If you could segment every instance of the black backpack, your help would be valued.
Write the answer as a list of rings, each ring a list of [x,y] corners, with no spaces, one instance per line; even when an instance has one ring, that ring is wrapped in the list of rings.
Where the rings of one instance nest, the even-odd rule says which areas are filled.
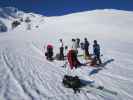
[[[65,87],[70,88],[74,88],[72,89],[76,88],[80,88],[81,86],[81,82],[78,76],[74,76],[64,75],[63,80],[62,82]]]

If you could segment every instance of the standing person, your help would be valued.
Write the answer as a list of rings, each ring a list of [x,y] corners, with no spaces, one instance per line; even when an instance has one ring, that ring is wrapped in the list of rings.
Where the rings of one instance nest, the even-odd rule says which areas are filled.
[[[84,53],[85,59],[88,59],[90,57],[89,50],[89,43],[87,39],[88,38],[84,38]]]
[[[94,40],[93,48],[93,52],[95,57],[95,60],[99,62],[100,65],[102,63],[100,57],[100,46],[97,42],[97,40]]]
[[[76,53],[77,54],[78,53],[76,40],[74,39],[72,39],[72,48]]]
[[[84,43],[82,42],[81,41],[80,46],[81,50],[84,50]]]
[[[78,49],[80,46],[80,39],[78,38],[76,39],[77,47]]]
[[[60,57],[60,60],[64,60],[64,44],[62,39],[59,40],[60,44],[60,55],[59,53]]]

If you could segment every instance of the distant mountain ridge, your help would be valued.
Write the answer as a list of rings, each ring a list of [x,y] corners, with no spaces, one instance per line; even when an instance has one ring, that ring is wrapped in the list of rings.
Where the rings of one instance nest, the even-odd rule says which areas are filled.
[[[46,17],[42,15],[33,13],[27,13],[18,9],[14,7],[2,7],[4,8],[0,8],[0,32],[6,32],[11,29],[12,26],[11,25],[12,22],[17,20],[18,21],[23,20],[21,19],[25,20],[28,16],[30,18],[31,22],[31,24],[35,27],[43,26],[40,24],[43,24],[47,21],[47,22],[56,20],[61,21],[59,20],[64,20],[64,17],[65,16],[66,19],[66,16],[68,20],[77,22],[80,20],[74,20],[76,19],[78,18],[76,17],[80,17],[80,19],[85,19],[83,18],[91,20],[92,18],[93,23],[99,23],[99,22],[101,18],[103,19],[107,19],[104,22],[108,22],[108,20],[112,20],[112,16],[113,17],[115,21],[116,19],[118,22],[119,18],[120,17],[124,18],[125,21],[126,19],[126,17],[124,17],[125,15],[130,16],[130,17],[129,22],[130,24],[130,20],[132,21],[131,17],[133,16],[133,12],[132,11],[128,11],[112,9],[99,9],[88,11],[81,12],[75,13],[70,14],[66,15],[61,16]],[[48,19],[46,20],[44,21],[45,17],[46,18]],[[103,23],[103,22],[104,21],[100,22],[100,24]],[[69,18],[67,17],[72,17],[69,19]],[[70,20],[70,19],[74,19],[72,20]],[[120,22],[116,23],[119,24],[119,23]],[[117,15],[119,16],[116,16]],[[102,18],[103,17],[105,18]]]
[[[21,21],[26,19],[28,17],[31,19],[36,19],[36,17],[44,17],[42,15],[31,13],[26,13],[14,7],[2,7],[4,8],[0,8],[0,32],[6,32],[11,29],[12,26],[11,25],[12,22],[15,21],[20,21],[21,19]]]
[[[9,19],[10,18],[16,18],[22,14],[23,12],[18,10],[17,8],[11,7],[3,7],[5,8],[0,8],[0,17],[3,18]]]

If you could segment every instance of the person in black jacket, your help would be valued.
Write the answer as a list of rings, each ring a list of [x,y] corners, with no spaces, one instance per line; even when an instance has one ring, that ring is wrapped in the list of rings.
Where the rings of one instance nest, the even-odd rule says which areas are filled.
[[[86,58],[90,56],[89,51],[89,43],[87,39],[88,38],[84,38],[84,45],[85,57]]]
[[[100,58],[100,46],[97,42],[97,40],[94,40],[93,49],[93,53],[95,57],[96,61],[100,62],[98,63],[101,64],[102,62]]]

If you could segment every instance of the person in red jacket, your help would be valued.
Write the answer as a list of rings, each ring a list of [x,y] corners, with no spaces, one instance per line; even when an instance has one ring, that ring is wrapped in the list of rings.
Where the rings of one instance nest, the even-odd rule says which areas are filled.
[[[80,66],[81,66],[81,64],[78,59],[77,56],[76,52],[74,51],[76,50],[69,50],[67,54],[67,59],[71,69],[76,68]]]
[[[47,53],[46,51],[45,55],[48,61],[49,60],[53,60],[53,46],[50,44],[48,44],[47,47]]]

